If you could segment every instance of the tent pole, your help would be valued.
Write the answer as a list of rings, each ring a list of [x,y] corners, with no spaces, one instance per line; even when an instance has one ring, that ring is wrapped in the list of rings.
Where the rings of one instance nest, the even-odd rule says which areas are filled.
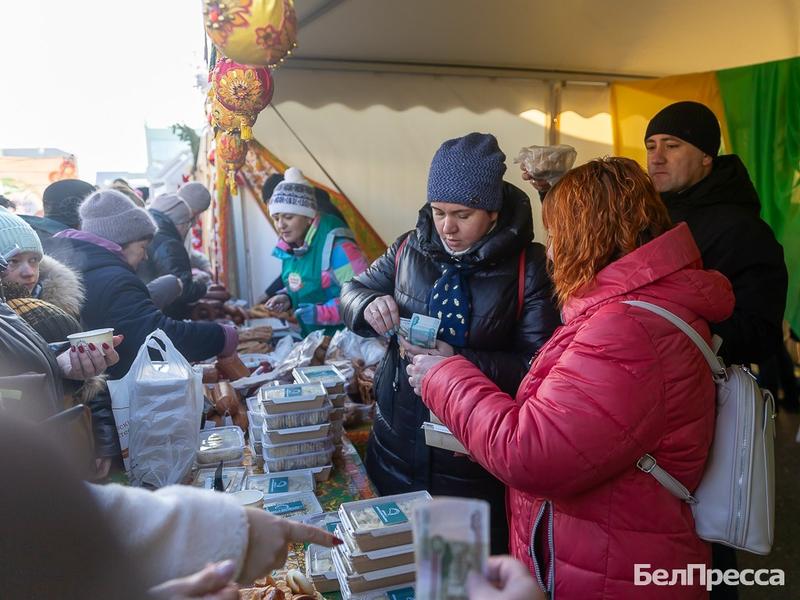
[[[556,145],[560,143],[560,128],[559,128],[561,109],[562,90],[566,82],[560,81],[551,81],[549,84],[549,99],[547,117],[547,126],[546,137],[548,141],[548,145]]]

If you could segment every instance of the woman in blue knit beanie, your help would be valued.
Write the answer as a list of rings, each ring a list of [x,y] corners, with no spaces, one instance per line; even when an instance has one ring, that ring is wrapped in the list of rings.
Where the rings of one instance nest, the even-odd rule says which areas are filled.
[[[492,507],[492,553],[506,553],[508,536],[504,506],[504,485],[465,456],[426,446],[421,424],[432,419],[427,409],[411,387],[405,371],[416,354],[461,355],[473,362],[501,389],[514,393],[526,372],[529,361],[560,323],[545,266],[545,248],[534,242],[530,201],[525,193],[503,180],[506,158],[492,134],[472,133],[444,142],[431,160],[426,204],[420,209],[416,229],[403,235],[363,273],[342,288],[341,302],[346,326],[363,336],[390,335],[390,347],[375,376],[375,391],[378,407],[366,457],[367,472],[382,495],[426,489],[433,494],[487,499]],[[415,347],[396,333],[402,317],[411,317],[414,312],[441,319],[435,349]]]

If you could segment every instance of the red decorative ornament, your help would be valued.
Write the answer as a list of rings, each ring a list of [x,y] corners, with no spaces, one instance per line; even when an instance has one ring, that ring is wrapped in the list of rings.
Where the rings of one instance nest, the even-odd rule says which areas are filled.
[[[221,125],[228,131],[232,127],[239,129],[242,139],[246,141],[252,138],[252,127],[259,113],[268,106],[272,98],[274,88],[272,78],[268,69],[264,67],[254,67],[237,63],[227,58],[223,58],[215,65],[212,75],[213,89],[217,101],[234,116],[238,118],[238,123],[234,126],[231,119],[226,119],[230,126]],[[216,117],[213,112],[213,101],[212,104],[212,117]]]

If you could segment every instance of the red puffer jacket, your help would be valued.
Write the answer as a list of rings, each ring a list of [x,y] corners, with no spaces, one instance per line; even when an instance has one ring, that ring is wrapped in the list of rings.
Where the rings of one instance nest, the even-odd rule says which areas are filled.
[[[720,321],[730,316],[735,301],[728,280],[717,272],[702,270],[699,251],[685,223],[680,225],[600,271],[592,290],[564,305],[562,326],[542,349],[514,398],[503,393],[467,360],[456,356],[434,366],[423,381],[423,401],[446,423],[479,463],[508,486],[507,503],[511,534],[511,553],[526,563],[544,588],[553,589],[555,600],[706,598],[708,593],[695,582],[695,586],[635,587],[633,565],[648,563],[650,575],[656,569],[685,569],[689,563],[709,564],[710,547],[697,537],[690,507],[675,498],[652,477],[634,467],[644,453],[654,454],[660,465],[693,491],[700,481],[713,433],[715,392],[708,366],[698,349],[681,331],[659,316],[620,302],[633,299],[653,302],[679,315],[709,341],[708,321]]]

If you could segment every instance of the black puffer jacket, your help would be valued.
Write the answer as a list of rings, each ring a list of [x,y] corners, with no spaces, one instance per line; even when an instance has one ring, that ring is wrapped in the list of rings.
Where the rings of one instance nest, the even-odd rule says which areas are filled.
[[[724,339],[720,354],[727,363],[744,363],[759,362],[774,355],[782,342],[782,322],[785,308],[788,280],[782,249],[769,226],[760,218],[760,201],[745,166],[736,154],[715,157],[712,172],[694,186],[680,193],[661,193],[673,222],[686,221],[701,252],[704,268],[719,271],[731,281],[736,301],[733,316],[726,321],[711,324],[711,331]]]
[[[528,368],[529,361],[560,323],[550,282],[545,269],[545,248],[531,243],[533,236],[530,200],[520,189],[506,183],[504,187],[504,203],[496,228],[460,260],[481,267],[467,276],[473,304],[468,346],[455,350],[470,360],[507,393],[514,394]],[[507,535],[503,485],[476,463],[447,451],[426,447],[421,424],[430,419],[428,410],[410,387],[406,373],[407,361],[399,356],[397,343],[394,338],[376,374],[375,385],[378,408],[366,458],[368,474],[382,495],[425,489],[435,494],[482,498],[492,503],[492,553],[507,552]],[[415,312],[427,314],[429,291],[440,276],[442,263],[456,260],[445,251],[433,223],[430,206],[420,209],[417,229],[409,234],[396,265],[396,254],[406,235],[397,240],[368,270],[343,286],[341,297],[344,322],[359,335],[376,336],[363,317],[365,307],[379,295],[393,294],[403,317],[409,317]],[[519,256],[524,250],[526,257],[523,311],[519,321],[516,314],[519,290]]]
[[[167,215],[159,211],[152,209],[148,210],[159,227],[148,249],[148,259],[142,263],[137,274],[147,283],[163,275],[172,274],[179,278],[183,285],[183,290],[178,299],[165,309],[165,313],[175,318],[183,318],[187,315],[186,304],[196,301],[206,295],[207,287],[204,283],[193,281],[190,258],[179,233],[175,225]]]

